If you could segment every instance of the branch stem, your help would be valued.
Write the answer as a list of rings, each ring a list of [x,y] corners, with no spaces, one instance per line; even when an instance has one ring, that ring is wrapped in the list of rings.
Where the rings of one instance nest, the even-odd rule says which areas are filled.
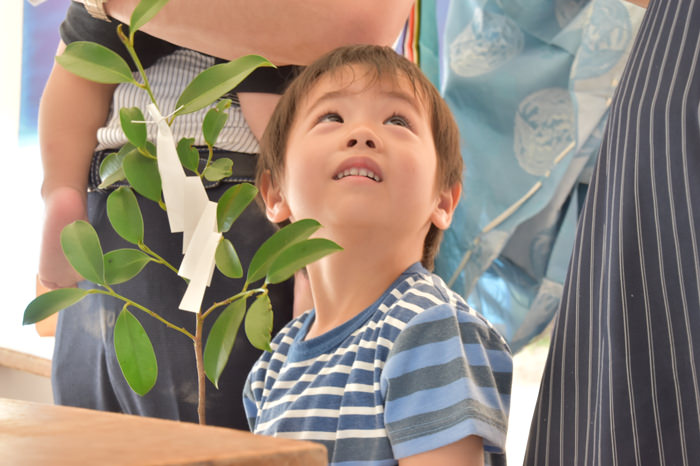
[[[138,247],[144,252],[154,258],[156,262],[162,264],[168,268],[176,274],[178,274],[178,269],[177,269],[167,261],[159,255],[150,249],[148,246],[141,242],[139,242]],[[182,278],[186,281],[188,280]]]
[[[198,174],[200,178],[204,178],[204,174],[211,163],[211,162],[213,158],[213,146],[207,143],[208,151],[208,157],[204,168],[201,173],[198,173]]]
[[[144,306],[129,299],[115,292],[112,288],[107,285],[105,285],[108,291],[105,291],[97,289],[89,290],[88,293],[96,293],[108,295],[124,301],[129,306],[134,307],[144,312],[164,324],[168,327],[178,331],[192,340],[196,337],[182,327],[178,327]]]
[[[242,290],[242,291],[222,301],[214,303],[201,315],[205,318],[212,312],[216,309],[220,307],[225,306],[231,303],[236,300],[246,298],[257,293],[263,294],[268,292],[267,288],[264,285],[263,287],[249,290],[247,290],[247,283]]]
[[[119,38],[126,48],[135,64],[139,73],[143,80],[143,84],[136,84],[147,92],[152,103],[157,107],[157,103],[152,91],[142,64],[135,51],[133,41],[134,36],[131,33],[129,38],[124,34],[122,25],[120,24],[117,28],[117,33]]]
[[[199,424],[206,425],[206,380],[203,362],[203,335],[204,315],[199,313],[196,316],[196,328],[194,342],[198,388],[198,414]]]

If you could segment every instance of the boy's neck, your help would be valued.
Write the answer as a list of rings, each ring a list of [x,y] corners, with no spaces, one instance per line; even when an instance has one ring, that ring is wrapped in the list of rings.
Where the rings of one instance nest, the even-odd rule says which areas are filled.
[[[376,301],[399,276],[409,267],[420,260],[422,249],[400,241],[387,242],[385,238],[374,236],[372,238],[353,242],[336,240],[345,250],[330,255],[308,266],[309,281],[311,286],[316,314],[315,319],[305,339],[317,337],[353,318]],[[390,243],[393,247],[385,247]],[[413,249],[414,253],[407,253]]]

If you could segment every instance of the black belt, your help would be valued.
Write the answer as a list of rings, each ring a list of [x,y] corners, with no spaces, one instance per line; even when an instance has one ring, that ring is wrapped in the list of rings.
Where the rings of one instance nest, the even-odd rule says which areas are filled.
[[[233,162],[232,175],[218,181],[209,181],[202,177],[202,181],[206,189],[214,188],[224,183],[229,183],[254,182],[256,169],[257,157],[255,154],[244,153],[213,149],[212,161],[221,158],[230,158]],[[102,162],[108,155],[116,153],[119,149],[109,149],[94,152],[91,162],[88,184],[88,189],[91,191],[99,190],[108,191],[113,190],[120,186],[130,186],[126,180],[122,180],[115,183],[104,189],[98,188],[102,180],[99,174],[99,169]],[[200,157],[200,161],[199,166],[200,172],[205,168],[209,155],[208,147],[194,147],[199,151]]]

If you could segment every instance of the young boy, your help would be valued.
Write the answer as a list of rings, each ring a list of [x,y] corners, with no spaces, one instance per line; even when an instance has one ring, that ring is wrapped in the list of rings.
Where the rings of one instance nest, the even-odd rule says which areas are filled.
[[[505,463],[504,450],[512,370],[510,350],[504,339],[439,278],[430,272],[443,230],[448,227],[461,193],[462,162],[458,141],[458,130],[446,104],[418,68],[386,47],[354,46],[334,50],[304,70],[282,97],[263,136],[257,177],[268,218],[275,223],[312,217],[324,225],[317,235],[334,240],[345,249],[307,267],[315,307],[289,323],[273,340],[272,352],[263,354],[249,375],[243,398],[252,431],[261,434],[319,441],[327,447],[330,464],[462,464]]]

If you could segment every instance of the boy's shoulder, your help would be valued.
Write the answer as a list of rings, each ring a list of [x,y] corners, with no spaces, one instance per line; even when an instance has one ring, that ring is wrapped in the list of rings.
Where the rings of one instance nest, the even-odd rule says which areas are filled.
[[[508,344],[501,334],[480,314],[468,305],[462,296],[451,290],[440,277],[424,268],[421,264],[417,263],[405,270],[374,304],[350,321],[333,330],[326,338],[332,339],[338,343],[343,340],[346,345],[359,339],[381,341],[390,345],[408,328],[437,327],[435,323],[441,321],[450,326],[461,327],[461,331],[481,334],[477,340],[486,340],[499,347],[508,348]],[[309,323],[314,317],[313,311],[307,311],[289,322],[274,338],[270,346],[277,352],[287,354],[291,347],[307,330]]]
[[[427,270],[418,263],[406,270],[390,291],[391,297],[384,303],[386,318],[396,323],[403,322],[401,326],[414,325],[451,316],[461,323],[469,323],[481,328],[488,333],[492,333],[494,338],[505,343],[505,339],[484,316],[468,305],[463,297],[449,288],[445,282],[437,275]]]

